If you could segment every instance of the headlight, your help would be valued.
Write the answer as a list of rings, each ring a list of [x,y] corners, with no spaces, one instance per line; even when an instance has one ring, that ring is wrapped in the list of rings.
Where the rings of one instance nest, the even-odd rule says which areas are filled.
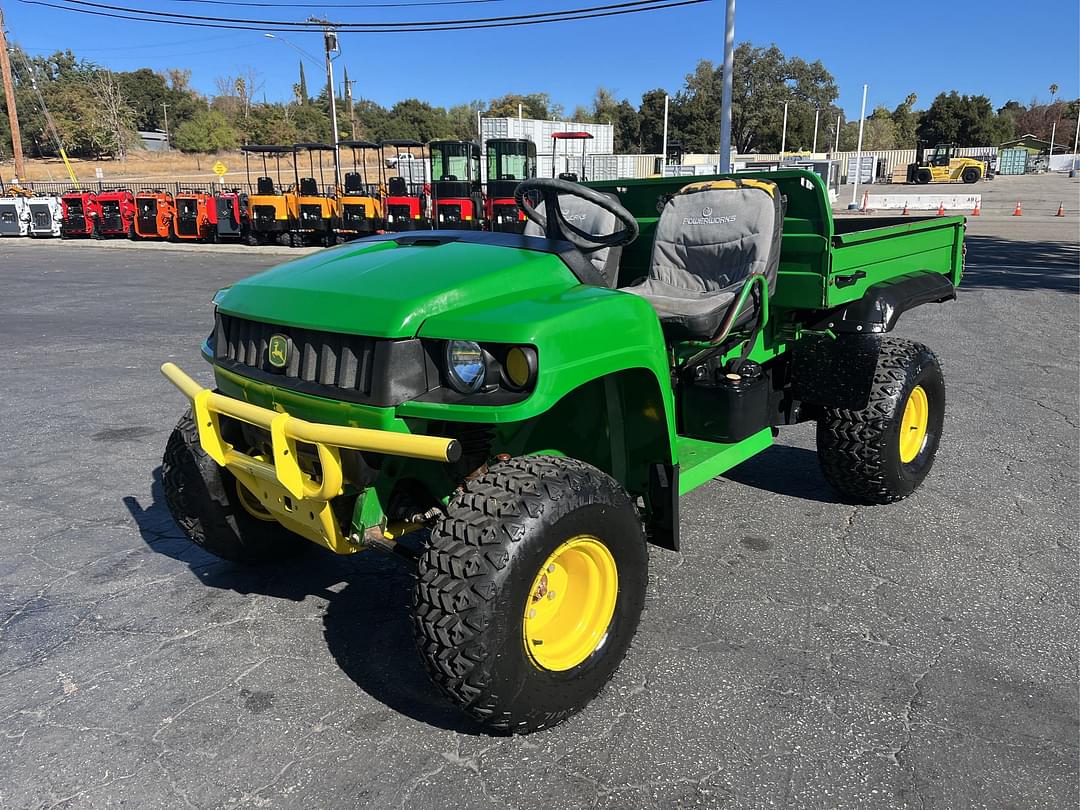
[[[536,351],[530,347],[515,346],[509,349],[506,355],[504,364],[505,380],[509,387],[516,390],[522,390],[531,384],[536,376],[537,366]]]
[[[452,386],[461,393],[466,394],[476,393],[483,385],[485,376],[485,355],[478,343],[471,341],[451,340],[446,345],[446,365],[448,378]]]

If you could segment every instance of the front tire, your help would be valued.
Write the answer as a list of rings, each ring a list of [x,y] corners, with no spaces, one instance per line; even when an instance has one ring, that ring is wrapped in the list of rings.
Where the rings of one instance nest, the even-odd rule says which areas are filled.
[[[973,167],[970,167],[963,170],[962,175],[962,181],[966,184],[974,184],[981,178],[981,172],[977,169]]]
[[[899,338],[885,337],[881,341],[868,404],[860,410],[826,409],[817,422],[817,445],[819,462],[826,479],[843,495],[857,502],[880,504],[895,502],[908,496],[922,483],[932,467],[941,438],[945,404],[944,380],[937,357],[924,345]]]
[[[294,556],[311,546],[306,540],[287,530],[263,511],[254,495],[249,494],[229,471],[221,467],[203,451],[199,443],[197,428],[190,407],[181,418],[168,440],[162,463],[163,488],[170,511],[179,526],[192,542],[214,555],[233,562],[250,563],[267,562]]]
[[[928,169],[919,169],[916,175],[916,182],[919,184],[929,184],[932,180],[932,172]]]
[[[648,560],[643,530],[634,504],[610,476],[578,460],[540,456],[512,459],[473,480],[448,504],[448,514],[433,531],[429,545],[418,564],[413,622],[416,638],[432,679],[460,708],[491,732],[524,734],[555,725],[578,712],[601,691],[627,653],[644,605]]]

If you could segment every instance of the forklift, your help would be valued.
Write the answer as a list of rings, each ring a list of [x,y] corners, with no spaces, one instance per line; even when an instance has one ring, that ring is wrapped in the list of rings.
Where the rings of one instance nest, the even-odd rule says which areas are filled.
[[[335,229],[338,223],[338,204],[336,182],[328,187],[325,181],[324,153],[335,153],[335,145],[320,143],[298,143],[293,146],[295,185],[288,196],[293,227],[290,233],[289,244],[294,247],[300,247],[311,242],[320,242],[324,247],[335,243]],[[308,176],[300,177],[301,152],[307,152]],[[318,175],[316,180],[316,154]]]
[[[556,132],[552,134],[552,178],[556,177],[556,168],[557,146],[561,140],[564,144],[563,158],[567,171],[558,173],[558,179],[573,182],[583,182],[587,180],[585,171],[586,163],[587,141],[593,139],[593,135],[583,131],[574,131],[570,132]],[[582,142],[581,161],[581,174],[569,171],[570,166],[569,141],[579,140]]]
[[[386,231],[430,230],[433,224],[428,211],[428,187],[426,181],[427,158],[424,144],[414,140],[385,140],[380,144],[381,158],[385,156],[386,148],[408,150],[396,154],[392,166],[398,174],[388,177],[384,206]],[[419,150],[419,158],[414,154],[414,149]]]
[[[453,229],[476,230],[483,228],[484,203],[480,167],[480,147],[474,141],[431,141],[429,149],[432,183],[431,181],[435,227],[439,229]]]
[[[382,196],[380,190],[383,185],[383,163],[381,153],[378,160],[379,167],[378,184],[374,187],[367,181],[367,154],[369,150],[380,150],[379,144],[361,140],[339,141],[339,150],[348,148],[352,155],[352,171],[344,173],[342,194],[339,200],[340,210],[339,233],[348,239],[379,233],[385,226]]]
[[[174,199],[176,213],[173,224],[175,237],[180,240],[191,241],[216,241],[217,231],[217,212],[213,196],[205,191],[199,189],[180,187]]]
[[[487,156],[486,217],[490,231],[522,233],[526,222],[525,216],[514,200],[514,193],[520,181],[537,176],[537,152],[535,143],[527,139],[490,139],[486,143]]]
[[[165,239],[171,241],[176,239],[173,230],[173,220],[175,216],[175,205],[173,195],[160,189],[138,193],[135,196],[136,214],[133,228],[137,239]]]
[[[916,150],[916,160],[907,166],[907,183],[912,184],[947,183],[961,182],[972,185],[982,179],[985,173],[985,165],[982,161],[971,158],[956,156],[957,145],[952,143],[938,144],[927,158],[925,151],[926,143],[918,140]]]
[[[283,156],[292,156],[293,148],[288,146],[266,145],[244,145],[241,150],[245,153],[245,169],[249,191],[253,191],[248,198],[249,226],[245,241],[250,245],[285,244],[294,223],[289,203],[289,191],[283,186],[281,160]],[[250,171],[250,158],[252,154],[261,159],[262,173],[252,185]],[[273,177],[269,167],[269,158],[273,158]]]

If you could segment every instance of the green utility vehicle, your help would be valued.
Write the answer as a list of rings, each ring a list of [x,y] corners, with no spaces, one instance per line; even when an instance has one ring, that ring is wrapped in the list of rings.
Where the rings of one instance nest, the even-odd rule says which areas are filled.
[[[909,496],[930,471],[941,436],[945,402],[940,364],[929,348],[888,335],[905,309],[953,298],[962,273],[964,218],[833,219],[825,186],[814,173],[788,170],[729,178],[634,180],[584,185],[553,179],[526,179],[515,194],[532,227],[526,234],[454,231],[383,234],[310,255],[242,281],[215,295],[215,324],[201,351],[214,370],[215,390],[204,388],[171,363],[161,370],[192,401],[164,451],[163,482],[170,509],[192,542],[225,559],[255,563],[288,555],[312,541],[342,555],[369,549],[395,552],[416,567],[413,628],[432,680],[461,708],[492,732],[526,733],[558,723],[586,705],[602,688],[628,650],[645,600],[649,543],[679,551],[679,497],[770,447],[781,426],[815,420],[822,473],[846,499],[883,505]]]

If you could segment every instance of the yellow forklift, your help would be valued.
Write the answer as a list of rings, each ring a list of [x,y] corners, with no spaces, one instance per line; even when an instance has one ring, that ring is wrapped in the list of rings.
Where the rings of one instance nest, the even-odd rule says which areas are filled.
[[[264,245],[274,243],[285,243],[293,226],[293,220],[289,204],[290,190],[284,187],[281,177],[281,160],[283,156],[292,156],[294,148],[287,146],[263,145],[246,145],[241,148],[245,155],[245,167],[250,195],[248,199],[250,222],[247,238],[248,245]],[[250,159],[252,155],[261,158],[262,173],[252,185],[250,171]],[[270,159],[275,167],[272,177],[270,169]]]
[[[340,217],[338,224],[338,234],[348,240],[381,232],[385,227],[383,200],[384,177],[380,146],[376,143],[360,140],[347,140],[338,142],[339,150],[349,149],[352,154],[352,170],[343,175],[343,189],[338,201]],[[374,149],[377,154],[378,172],[375,185],[368,183],[367,152]]]
[[[985,165],[982,161],[972,158],[954,156],[957,149],[956,143],[938,144],[928,156],[925,153],[926,142],[918,141],[915,162],[908,165],[907,182],[917,184],[962,182],[966,184],[974,184],[984,177]]]
[[[296,183],[289,197],[290,214],[294,221],[289,240],[291,246],[298,247],[315,242],[327,247],[337,242],[335,231],[338,225],[339,209],[336,182],[328,185],[325,180],[326,169],[324,155],[330,152],[331,170],[333,174],[333,161],[334,145],[323,143],[298,143],[293,146],[293,160]],[[306,153],[307,175],[301,177],[302,153]]]

